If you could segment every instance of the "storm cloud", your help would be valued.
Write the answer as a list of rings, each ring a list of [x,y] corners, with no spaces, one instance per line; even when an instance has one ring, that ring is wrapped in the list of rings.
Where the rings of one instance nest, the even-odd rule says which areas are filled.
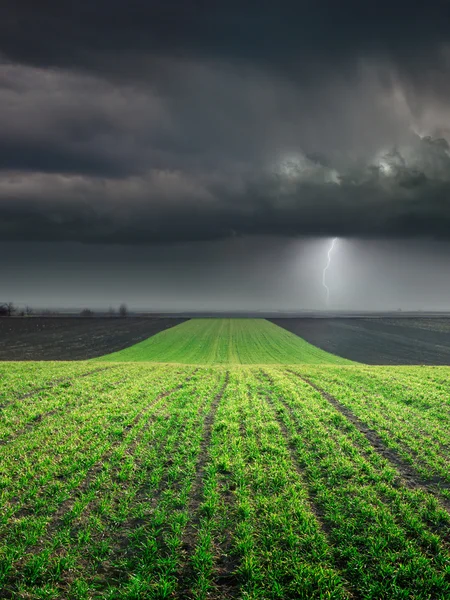
[[[239,3],[235,2],[99,1],[74,7],[72,2],[33,2],[6,0],[0,10],[0,236],[2,240],[42,241],[77,241],[93,243],[143,243],[216,239],[248,235],[371,237],[426,236],[448,238],[450,230],[450,4],[444,1],[412,2],[408,4],[319,1]]]

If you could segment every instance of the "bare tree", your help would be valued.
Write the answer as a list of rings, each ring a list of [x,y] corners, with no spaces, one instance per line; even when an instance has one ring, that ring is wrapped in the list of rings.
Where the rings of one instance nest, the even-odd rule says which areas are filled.
[[[108,315],[109,317],[113,317],[116,315],[116,311],[115,310],[111,305],[108,310]]]
[[[127,317],[128,313],[128,309],[126,304],[124,303],[122,303],[119,308],[119,316],[123,318]]]
[[[32,315],[34,311],[33,311],[32,307],[31,307],[27,305],[25,308],[25,315],[29,316]]]
[[[92,317],[94,316],[94,312],[91,310],[87,308],[85,308],[80,312],[80,316],[83,317]]]
[[[16,311],[16,309],[13,303],[14,302],[9,302],[6,304],[7,312],[7,316],[11,317]]]
[[[2,304],[1,306],[0,304],[0,317],[4,317],[8,316],[8,311],[7,306],[6,304]]]

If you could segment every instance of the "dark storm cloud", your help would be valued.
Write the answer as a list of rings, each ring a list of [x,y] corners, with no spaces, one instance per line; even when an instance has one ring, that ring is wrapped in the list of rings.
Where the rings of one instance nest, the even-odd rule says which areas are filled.
[[[66,240],[92,242],[141,243],[160,241],[203,240],[250,234],[362,236],[400,236],[429,235],[447,238],[450,225],[448,202],[450,191],[450,160],[447,143],[443,140],[420,139],[411,157],[405,157],[398,151],[383,155],[379,164],[354,173],[340,174],[332,168],[307,159],[299,166],[295,161],[278,174],[260,172],[248,173],[233,187],[226,177],[212,176],[200,178],[177,172],[155,170],[145,176],[133,176],[122,180],[94,178],[83,176],[10,173],[8,178],[0,187],[2,214],[0,233],[1,239]],[[434,159],[426,165],[421,153],[428,159],[434,153]]]
[[[123,64],[121,58],[128,55],[139,57],[150,55],[220,59],[233,62],[239,60],[281,67],[306,68],[309,63],[330,65],[344,59],[356,60],[359,56],[372,53],[388,55],[411,65],[419,57],[434,52],[440,43],[449,39],[450,6],[446,0],[416,1],[403,3],[380,0],[376,2],[361,2],[357,0],[286,0],[274,1],[202,0],[98,0],[93,3],[74,3],[68,0],[33,2],[29,0],[4,0],[0,30],[2,51],[11,59],[43,66],[50,65],[92,67],[94,63],[116,63],[118,71]]]
[[[34,2],[5,0],[0,9],[0,151],[0,238],[6,240],[62,240],[123,243],[209,239],[248,234],[368,236],[428,235],[448,238],[450,221],[449,79],[450,65],[450,3],[444,1],[403,3],[314,1],[268,3],[184,1],[138,2],[99,1],[76,6],[71,2]]]
[[[160,101],[149,91],[143,93],[126,86],[118,88],[103,80],[88,76],[77,76],[66,72],[33,68],[3,63],[0,67],[0,170],[12,169],[64,173],[77,173],[113,177],[140,172],[147,168],[147,162],[141,163],[144,151],[148,151],[149,145],[155,146],[154,154],[158,152],[157,143],[162,136],[162,127],[167,138],[170,133],[165,112]]]

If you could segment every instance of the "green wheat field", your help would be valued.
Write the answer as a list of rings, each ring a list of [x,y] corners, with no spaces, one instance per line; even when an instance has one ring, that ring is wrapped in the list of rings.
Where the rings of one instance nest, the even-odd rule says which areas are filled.
[[[193,319],[121,351],[91,361],[0,363],[0,597],[18,599],[299,599],[449,600],[450,594],[450,371],[448,367],[369,367],[330,354],[263,319]]]

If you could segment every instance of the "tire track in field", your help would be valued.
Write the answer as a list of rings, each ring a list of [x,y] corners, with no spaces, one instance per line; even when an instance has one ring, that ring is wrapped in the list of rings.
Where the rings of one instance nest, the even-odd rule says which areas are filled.
[[[60,505],[57,511],[53,514],[49,531],[52,532],[57,528],[57,523],[65,513],[69,510],[70,505],[75,503],[77,498],[87,491],[94,478],[104,469],[104,462],[109,461],[113,453],[125,440],[119,439],[111,445],[107,451],[99,459],[88,471],[85,478],[77,489],[75,497],[71,496]],[[130,423],[124,427],[123,432],[131,432],[133,429],[152,408],[161,400],[169,396],[182,388],[186,380],[182,380],[184,381],[175,387],[160,393],[136,415]],[[134,440],[130,446],[135,446],[135,440]]]
[[[157,417],[157,413],[152,413],[130,445],[126,448],[125,453],[127,457],[134,457],[137,448],[144,438],[146,433]],[[96,573],[102,573],[109,580],[117,579],[121,574],[118,569],[100,564],[91,574],[91,578]],[[126,535],[115,534],[107,538],[109,543],[115,542],[119,550],[126,548],[128,539]],[[65,577],[63,572],[58,583],[58,589],[60,593],[64,593],[64,598],[70,591],[70,583]],[[165,392],[159,396],[166,397],[177,390],[185,386],[194,376],[200,368],[196,368],[181,384],[169,392]],[[119,481],[119,476],[121,465],[115,465],[110,472],[110,483],[113,481]],[[138,502],[144,496],[146,488],[142,486],[137,489],[134,502]],[[135,521],[131,519],[120,526],[122,531],[132,529]],[[155,502],[155,497],[161,494],[163,484],[162,482],[151,502]],[[83,570],[86,575],[92,568],[87,561]],[[165,438],[158,443],[157,451],[159,452],[164,446]],[[75,524],[71,529],[71,535],[75,533],[80,525]],[[88,502],[83,509],[84,514],[91,502]],[[166,405],[163,403],[157,410],[163,409]],[[111,555],[108,558],[108,564],[111,564]],[[168,462],[165,472],[166,473],[170,466]],[[157,399],[154,399],[153,406],[157,403]],[[95,535],[90,539],[95,542]],[[178,372],[173,375],[180,375],[183,373]],[[76,518],[83,520],[81,515]],[[132,429],[129,424],[126,429]],[[203,405],[203,403],[199,409],[199,414]]]
[[[212,581],[214,589],[208,592],[208,598],[215,600],[226,600],[238,597],[241,585],[240,581],[236,572],[240,564],[240,560],[237,556],[233,554],[233,536],[228,526],[225,531],[221,531],[221,541],[214,537],[212,541],[215,553],[214,572],[214,577]],[[230,486],[229,476],[230,472],[225,472],[219,471],[217,484],[219,496],[223,499],[224,505],[231,515],[236,511],[236,499],[232,492],[236,489],[236,483],[232,483],[233,487]],[[239,433],[245,437],[246,431],[241,419],[239,423]]]
[[[345,381],[345,389],[355,390],[363,393],[371,398],[376,398],[377,404],[376,409],[380,416],[387,421],[392,423],[389,411],[384,404],[389,399],[392,407],[400,406],[407,411],[413,411],[416,414],[420,412],[423,419],[423,411],[426,410],[427,418],[430,414],[434,421],[437,417],[439,421],[437,432],[424,431],[416,425],[414,429],[415,438],[422,443],[428,440],[439,449],[439,453],[446,454],[450,452],[450,444],[443,442],[439,437],[439,433],[442,429],[442,422],[439,420],[443,413],[450,415],[450,405],[444,407],[440,406],[438,410],[434,407],[425,401],[413,402],[405,402],[397,397],[392,399],[387,397],[376,388],[384,384],[395,385],[401,384],[401,380],[396,379],[391,374],[389,379],[385,379],[378,374],[365,372],[364,375],[366,380],[364,383],[350,379]],[[400,422],[409,423],[409,417],[408,412],[404,416],[398,417]],[[402,385],[409,393],[413,393],[413,389]],[[370,384],[375,384],[377,387],[371,389]]]
[[[115,585],[129,580],[130,572],[124,570],[116,565],[117,560],[129,553],[130,540],[129,536],[131,531],[136,528],[152,526],[152,522],[148,517],[132,517],[122,524],[119,531],[114,533],[108,540],[115,543],[114,551],[108,557],[107,561],[96,568],[94,573],[100,573]],[[151,514],[156,509],[163,493],[170,489],[174,490],[179,487],[179,481],[168,482],[168,474],[173,462],[170,454],[178,451],[183,440],[179,438],[171,452],[165,453],[164,470],[156,487],[152,488],[147,484],[141,485],[137,491],[132,504],[138,504],[143,501],[149,505]],[[196,412],[195,425],[200,428],[205,419],[204,411],[208,404],[206,395],[201,401]],[[148,536],[155,537],[160,553],[169,552],[160,530],[156,535],[151,530],[147,532]],[[163,449],[165,441],[163,438],[158,444],[158,451]],[[185,431],[187,425],[183,424],[180,434]],[[136,556],[136,562],[138,562],[138,553],[133,552]],[[188,379],[200,369],[197,368]]]
[[[345,590],[349,597],[355,600],[363,600],[363,598],[358,590],[352,587],[347,579],[343,574],[346,569],[346,564],[337,558],[333,553],[334,542],[331,539],[332,526],[325,521],[325,512],[321,506],[317,503],[316,496],[309,485],[308,478],[304,469],[299,462],[296,449],[292,441],[291,436],[285,424],[279,416],[275,405],[273,399],[270,395],[265,395],[265,398],[272,411],[279,426],[287,447],[294,467],[306,492],[308,500],[308,505],[318,524],[324,536],[331,551],[331,558],[342,579],[346,583]],[[295,415],[291,407],[280,398],[280,401],[294,423],[295,423]],[[261,376],[265,377],[272,387],[274,382],[270,375],[262,371]]]
[[[22,504],[20,503],[21,495],[16,494],[8,498],[7,502],[17,507],[19,505],[10,516],[16,518],[21,518],[25,516],[29,516],[33,511],[27,506],[26,502]],[[42,453],[42,442],[44,442],[44,452],[49,442],[51,444],[53,434],[59,430],[54,427],[45,433],[45,438],[40,440],[41,444],[36,443],[26,450],[29,457],[37,454]],[[84,453],[89,451],[92,439],[87,437],[77,441],[77,449]],[[73,428],[64,433],[64,438],[60,442],[65,443],[69,442],[72,438],[76,438],[77,432]],[[142,385],[140,392],[136,396],[135,400],[140,400],[146,395]],[[49,473],[53,478],[59,479],[65,476],[56,473]],[[44,480],[44,488],[50,482],[50,478]],[[153,373],[155,369],[150,369],[148,373]],[[30,437],[31,442],[35,442],[34,437]],[[58,465],[60,461],[56,461],[54,465]],[[159,373],[162,371],[155,370]],[[55,426],[59,425],[55,422]],[[94,451],[98,450],[98,446]],[[72,489],[76,489],[77,485]]]
[[[402,481],[409,489],[419,489],[432,494],[437,497],[439,501],[446,510],[450,513],[450,501],[443,497],[434,486],[438,486],[445,489],[450,489],[450,484],[443,477],[435,476],[428,478],[423,477],[406,461],[394,450],[387,447],[379,434],[368,426],[348,408],[330,394],[318,386],[306,377],[292,370],[286,370],[297,377],[316,391],[341,414],[349,420],[354,426],[367,440],[373,449],[387,461],[399,472]]]
[[[116,584],[118,580],[127,580],[129,577],[129,572],[125,573],[114,565],[119,556],[127,552],[130,541],[129,536],[130,531],[137,527],[144,526],[146,520],[142,517],[131,517],[121,525],[120,530],[108,538],[110,542],[115,544],[115,548],[112,553],[108,558],[106,564],[101,564],[95,571],[95,573],[100,573]],[[172,459],[166,452],[164,468],[160,481],[155,488],[150,488],[148,484],[142,484],[137,490],[132,504],[136,505],[144,501],[150,505],[153,512],[157,506],[163,492],[172,487],[176,486],[176,483],[168,484],[167,479],[169,470],[173,463]],[[195,422],[201,425],[200,416],[207,402],[206,397],[200,402],[196,415]],[[156,448],[157,452],[164,450],[165,439],[161,439]],[[183,439],[178,439],[171,453],[177,452]],[[144,432],[150,425],[152,418],[141,431],[140,439],[142,440]],[[189,381],[192,377],[199,369],[198,367],[185,381]],[[180,431],[180,435],[185,431],[186,427],[184,424]],[[137,442],[133,444],[135,450],[138,444]],[[117,475],[119,468],[115,469]],[[151,497],[147,496],[151,491]],[[158,543],[162,542],[158,537]]]
[[[16,507],[15,511],[9,516],[13,518],[21,518],[25,516],[30,516],[33,512],[26,503],[20,504],[21,496],[18,492],[14,495],[9,497],[8,502]],[[45,433],[45,437],[41,441],[41,445],[36,443],[26,450],[29,457],[42,453],[42,441],[44,444],[44,453],[48,445],[52,443],[52,435],[59,430],[57,428],[58,423],[54,423],[54,427]],[[76,441],[77,449],[83,453],[89,452],[92,448],[92,439],[86,435],[83,439]],[[77,437],[77,430],[72,428],[64,432],[64,438],[58,441],[65,444]],[[56,472],[50,473],[50,476],[54,479],[60,479],[65,477],[65,474],[58,474],[60,460],[56,460],[55,464],[57,468]],[[44,481],[38,496],[42,497],[46,487],[51,481],[50,477]],[[142,399],[147,392],[142,388],[140,392],[135,396],[134,401]],[[147,372],[159,374],[165,370],[151,369]],[[98,446],[94,448],[94,454],[100,448]],[[35,437],[30,437],[31,442],[35,441]],[[122,433],[129,427],[126,425]],[[76,489],[79,484],[70,489]],[[106,446],[108,440],[104,440]],[[107,416],[106,412],[103,417]],[[98,460],[102,460],[101,456]]]
[[[213,540],[216,557],[214,568],[215,572],[215,576],[213,582],[216,590],[209,593],[209,598],[222,599],[236,598],[239,595],[240,585],[236,572],[240,562],[238,558],[232,554],[233,546],[233,539],[232,532],[227,528],[225,532],[222,532],[221,541]],[[225,473],[219,478],[218,487],[220,495],[224,500],[225,507],[231,510],[236,505],[232,490],[236,488],[236,483],[232,489],[227,482]]]
[[[114,365],[112,366],[99,368],[80,375],[78,374],[71,377],[67,377],[54,380],[46,385],[32,390],[21,396],[16,397],[1,405],[0,406],[0,410],[5,408],[11,404],[30,398],[40,393],[40,392],[49,390],[61,384],[66,383],[71,383],[75,381],[89,376],[97,373],[113,369],[118,368],[119,365]]]
[[[127,454],[134,455],[137,447],[145,433],[151,425],[152,419],[149,419],[130,446],[127,449]],[[192,371],[183,381],[182,383],[168,392],[164,392],[162,397],[166,397],[179,390],[183,388],[195,375],[199,371],[199,367]]]
[[[12,434],[7,437],[0,439],[0,446],[4,446],[13,442],[21,436],[31,431],[42,423],[47,418],[59,413],[69,414],[80,405],[75,401],[74,401],[36,415],[20,429],[17,430]],[[107,386],[112,386],[115,390],[119,384],[129,381],[129,376],[115,382],[108,383]],[[95,397],[91,397],[87,402],[82,405],[84,406],[88,406],[95,401]],[[92,390],[96,392],[104,392],[106,388],[98,390]]]
[[[95,478],[104,468],[104,463],[110,459],[115,449],[121,445],[125,440],[119,439],[111,445],[105,453],[98,459],[96,463],[89,468],[83,481],[73,491],[76,493],[63,501],[55,512],[51,516],[48,522],[45,535],[41,538],[40,543],[35,545],[28,549],[27,553],[22,556],[16,564],[15,572],[9,582],[11,586],[17,580],[20,574],[20,569],[26,559],[32,554],[36,554],[44,549],[45,543],[49,541],[57,530],[63,520],[64,514],[71,510],[80,496],[89,489],[92,482]],[[123,432],[131,431],[142,419],[158,402],[174,393],[183,387],[187,378],[174,388],[160,393],[136,415],[130,423],[124,427]],[[195,372],[189,374],[188,378],[192,377]]]
[[[405,525],[404,518],[401,514],[396,512],[396,506],[394,501],[388,494],[381,490],[377,490],[377,494],[379,499],[386,507],[399,527],[404,530],[407,537],[415,543],[418,543],[426,555],[429,549],[428,542],[423,543],[417,539],[416,534],[405,529]],[[421,517],[421,521],[428,531],[439,536],[444,544],[450,544],[450,531],[447,524],[442,522],[436,523],[427,518]],[[361,447],[359,441],[348,437],[354,447],[374,470],[380,475],[380,467],[373,464],[374,454],[368,452],[367,448]],[[409,488],[405,483],[401,477],[397,477],[395,481],[388,484],[398,490],[401,486],[405,489],[417,490],[417,487]],[[295,414],[290,407],[283,402],[282,398],[279,399],[289,410],[294,422],[298,422],[298,416],[296,420]],[[339,444],[338,440],[332,432],[328,429],[331,440],[332,439]],[[354,467],[357,464],[353,460]],[[423,491],[429,491],[419,488]]]
[[[177,589],[177,596],[181,598],[191,598],[191,583],[195,575],[192,568],[191,559],[198,542],[198,527],[200,523],[200,508],[204,500],[204,481],[206,468],[210,459],[209,449],[211,442],[213,428],[218,408],[229,382],[230,374],[227,370],[223,385],[215,397],[204,421],[202,439],[196,469],[196,475],[191,490],[187,508],[188,514],[192,515],[182,535],[181,546],[183,554],[180,563]],[[223,573],[228,566],[226,561],[220,568],[220,572],[215,583],[222,588],[229,583],[231,573]],[[221,556],[226,553],[226,549],[214,544]],[[225,596],[209,595],[210,598]]]

